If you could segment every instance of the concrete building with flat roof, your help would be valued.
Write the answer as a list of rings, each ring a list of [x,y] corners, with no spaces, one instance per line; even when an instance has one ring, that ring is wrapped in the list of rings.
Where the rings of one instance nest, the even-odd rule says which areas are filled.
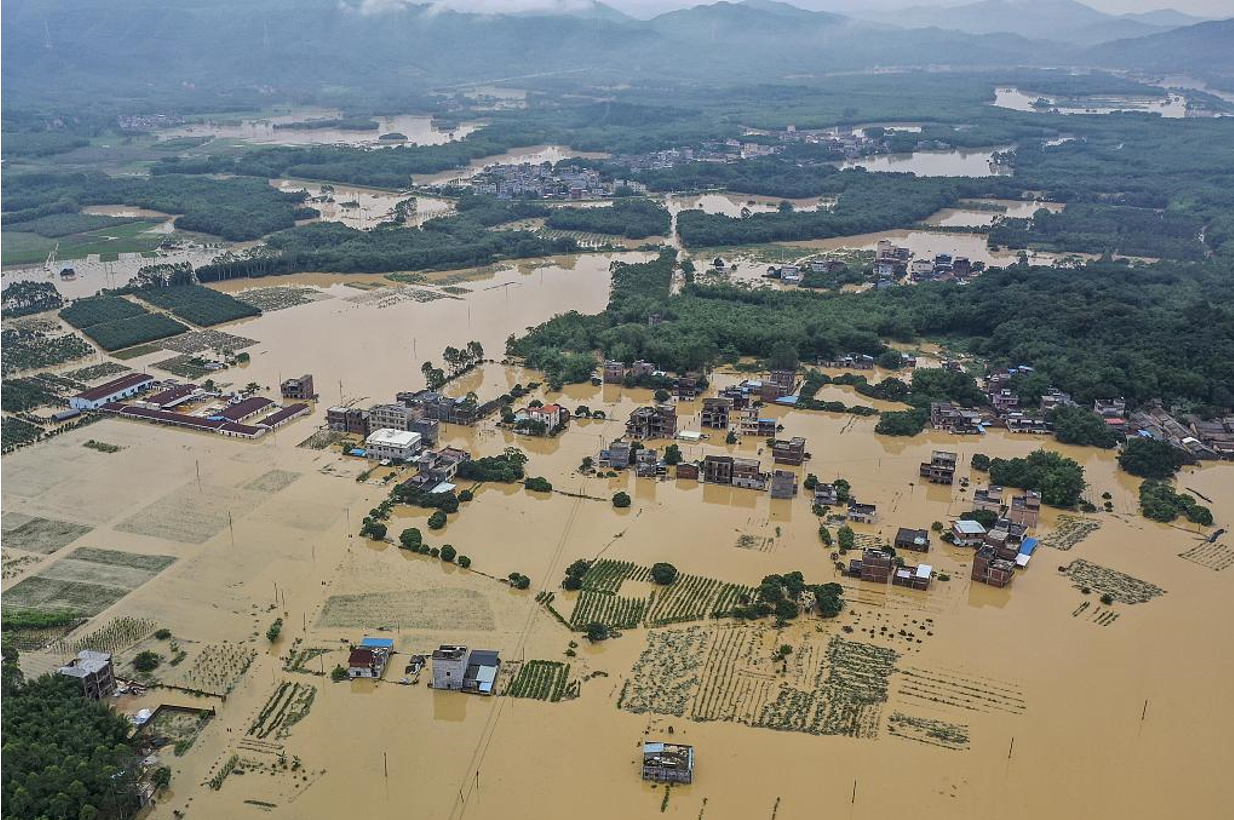
[[[421,437],[419,433],[383,428],[375,431],[368,436],[365,442],[366,456],[381,460],[409,461],[414,458],[421,448]]]
[[[283,381],[280,386],[280,393],[282,398],[295,401],[308,401],[316,398],[312,374],[305,374],[299,377],[294,377]]]
[[[464,678],[467,668],[469,651],[466,646],[456,645],[441,645],[431,655],[432,675],[432,685],[433,689],[462,690]]]
[[[798,483],[796,474],[789,471],[776,469],[772,471],[770,478],[770,494],[773,499],[790,499],[796,496],[798,492]]]
[[[642,779],[657,782],[690,784],[692,780],[694,765],[694,750],[692,746],[651,741],[643,743]]]
[[[89,650],[83,650],[78,653],[77,657],[58,669],[58,674],[78,680],[86,697],[97,700],[110,695],[116,687],[111,654]]]

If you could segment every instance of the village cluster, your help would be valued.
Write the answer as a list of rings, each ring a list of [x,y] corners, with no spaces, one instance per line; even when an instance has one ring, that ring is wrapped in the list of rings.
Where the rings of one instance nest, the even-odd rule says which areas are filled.
[[[613,197],[620,189],[626,189],[631,193],[647,193],[646,185],[632,180],[618,179],[606,179],[596,170],[580,166],[560,164],[556,166],[546,162],[538,163],[501,164],[486,167],[482,172],[463,182],[475,194],[494,196],[502,200],[521,199],[577,200]]]
[[[977,435],[991,428],[1004,428],[1013,433],[1050,434],[1055,431],[1049,413],[1059,408],[1077,406],[1072,396],[1051,386],[1042,394],[1038,408],[1022,409],[1019,395],[1012,389],[1012,379],[1018,376],[1031,376],[1035,370],[1029,365],[991,370],[982,383],[988,404],[980,408],[966,408],[950,402],[933,402],[930,408],[930,423],[932,428],[956,434]],[[1112,432],[1123,437],[1137,436],[1166,442],[1200,460],[1234,459],[1234,415],[1206,419],[1195,413],[1172,415],[1159,400],[1146,403],[1143,408],[1130,413],[1122,396],[1094,400],[1092,411]],[[874,367],[867,357],[854,363],[855,367],[868,369]],[[956,361],[946,361],[944,367],[958,370],[962,365]]]
[[[917,258],[909,248],[894,245],[888,238],[877,241],[875,258],[872,268],[874,288],[881,290],[904,284],[912,284],[930,281],[950,281],[965,282],[985,271],[984,262],[972,262],[968,257],[942,253],[936,254],[933,258],[923,257]],[[825,258],[810,260],[801,264],[769,265],[762,278],[778,281],[787,285],[803,285],[807,272],[817,274],[833,274],[846,270],[847,264],[839,259]],[[726,270],[726,262],[718,256],[712,263],[713,270],[722,273]]]

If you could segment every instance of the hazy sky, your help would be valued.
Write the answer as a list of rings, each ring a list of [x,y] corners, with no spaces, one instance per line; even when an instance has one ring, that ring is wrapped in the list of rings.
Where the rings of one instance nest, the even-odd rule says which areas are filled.
[[[1193,15],[1216,18],[1234,17],[1234,0],[1083,0],[1087,5],[1111,14],[1142,12],[1165,8],[1173,8]],[[963,5],[974,0],[787,0],[798,7],[820,10],[848,13],[863,9],[874,10],[893,9],[911,6],[946,6]],[[700,4],[689,0],[601,0],[634,16],[645,16],[669,9],[685,7]],[[491,6],[498,6],[505,2],[516,4],[521,0],[487,0]]]

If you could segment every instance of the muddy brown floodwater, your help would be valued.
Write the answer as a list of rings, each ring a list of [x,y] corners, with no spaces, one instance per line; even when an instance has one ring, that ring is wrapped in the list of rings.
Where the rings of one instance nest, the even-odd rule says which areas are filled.
[[[842,168],[863,168],[869,171],[896,172],[911,172],[921,176],[953,176],[980,177],[1011,174],[1010,166],[1000,166],[992,164],[993,153],[1006,150],[1008,146],[987,150],[944,150],[938,151],[926,150],[903,154],[878,155],[843,161],[838,166]]]
[[[1009,589],[970,583],[970,552],[937,542],[924,560],[949,577],[925,593],[838,578],[807,498],[772,501],[766,494],[692,482],[583,476],[577,466],[620,432],[627,413],[652,399],[648,391],[586,384],[536,397],[603,410],[610,420],[578,420],[552,440],[517,437],[487,421],[474,428],[443,425],[443,442],[489,456],[515,445],[529,454],[528,474],[552,481],[552,495],[485,483],[440,532],[427,528],[427,510],[400,507],[389,520],[391,535],[416,525],[434,547],[448,542],[473,560],[471,571],[354,536],[365,513],[387,495],[386,473],[336,451],[300,448],[338,399],[368,404],[421,384],[420,362],[476,338],[497,357],[507,336],[563,310],[598,311],[607,300],[609,256],[588,255],[434,278],[469,288],[456,299],[419,300],[393,285],[366,291],[381,277],[317,274],[228,282],[226,290],[291,286],[319,289],[328,297],[221,328],[256,341],[249,366],[217,378],[274,387],[280,377],[312,371],[323,398],[311,415],[253,443],[108,419],[3,458],[5,557],[35,556],[2,586],[6,596],[31,575],[88,581],[105,605],[70,641],[127,616],[169,628],[189,659],[157,671],[165,682],[228,694],[225,700],[160,689],[115,703],[128,713],[164,702],[216,707],[218,714],[183,757],[161,752],[174,781],[149,816],[228,820],[255,809],[289,820],[365,815],[445,818],[574,817],[779,818],[1092,818],[1222,817],[1233,799],[1234,659],[1220,626],[1234,616],[1234,569],[1216,569],[1234,549],[1227,536],[1211,550],[1193,553],[1210,530],[1150,523],[1136,514],[1136,482],[1117,470],[1113,453],[996,432],[966,439],[933,432],[906,440],[875,435],[873,419],[768,407],[787,435],[806,436],[811,457],[798,474],[849,480],[855,497],[878,506],[878,523],[853,527],[870,540],[959,515],[984,478],[967,467],[973,453],[1015,457],[1045,445],[1083,463],[1092,500],[1108,491],[1114,510],[1073,521],[1047,509],[1038,533],[1099,526],[1080,541],[1042,547]],[[717,618],[623,631],[621,637],[591,646],[535,601],[542,590],[567,619],[580,595],[559,589],[563,568],[575,559],[599,557],[646,565],[663,560],[694,576],[753,586],[766,574],[801,569],[810,583],[840,581],[848,604],[836,620],[803,617],[782,631]],[[509,676],[519,660],[567,661],[580,696],[558,702],[431,691],[424,680],[401,687],[407,657],[447,642],[500,650]],[[695,783],[665,791],[639,781],[638,745],[647,737],[693,744],[697,759]],[[393,638],[398,654],[381,681],[331,683],[327,674],[365,633]],[[1186,468],[1178,483],[1208,498],[1221,527],[1234,511],[1234,464]],[[1163,589],[1145,602],[1102,605],[1056,569],[1078,560],[1119,589]],[[86,546],[176,559],[149,574],[113,567],[82,577]],[[448,387],[487,398],[537,374],[491,362]],[[935,448],[956,451],[968,487],[921,485],[916,468]],[[76,523],[76,542],[37,552],[28,545],[31,517]],[[717,433],[701,443],[680,443],[687,458],[730,451],[772,462],[761,439],[728,446]],[[121,674],[141,647],[171,655],[168,645],[148,637],[118,652]],[[52,669],[62,654],[33,651],[22,656],[30,673]],[[681,429],[698,431],[701,401],[680,402]],[[519,592],[498,581],[514,571],[531,577],[531,590]],[[276,616],[283,619],[282,637],[270,647],[264,633]],[[619,489],[633,496],[632,507],[616,511],[608,500]],[[850,387],[828,387],[825,398],[860,401]],[[646,596],[651,585],[625,581],[622,596]],[[89,438],[123,448],[111,454],[81,446]],[[770,656],[781,643],[795,648],[781,668]],[[287,660],[304,649],[321,650],[298,664]]]
[[[303,109],[287,114],[253,119],[194,122],[158,132],[161,138],[168,139],[189,136],[205,136],[234,139],[260,144],[293,145],[340,144],[375,147],[407,144],[432,145],[460,140],[480,127],[480,123],[461,123],[449,128],[437,128],[431,116],[406,114],[372,117],[378,124],[378,128],[369,130],[355,130],[332,128],[301,128],[285,127],[292,123],[339,118],[343,113],[334,109]],[[380,140],[381,135],[396,133],[406,136],[406,140]]]
[[[1188,116],[1187,103],[1185,96],[1172,92],[1163,97],[1143,97],[1112,95],[1081,98],[1083,105],[1057,105],[1056,98],[1011,87],[995,88],[995,99],[991,105],[1019,111],[1033,112],[1039,110],[1032,105],[1037,99],[1043,99],[1052,104],[1048,109],[1063,114],[1098,115],[1129,111],[1156,113],[1165,118],[1182,118]]]

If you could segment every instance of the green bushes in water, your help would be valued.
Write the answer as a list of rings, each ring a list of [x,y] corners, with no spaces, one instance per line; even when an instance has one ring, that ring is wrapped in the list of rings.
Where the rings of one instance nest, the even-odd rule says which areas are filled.
[[[1180,515],[1184,515],[1188,521],[1206,526],[1213,524],[1213,517],[1210,508],[1198,504],[1192,495],[1178,493],[1165,481],[1150,479],[1142,483],[1139,492],[1140,506],[1145,517],[1160,522],[1172,522]]]
[[[1041,493],[1043,502],[1051,506],[1069,508],[1078,504],[1085,485],[1083,468],[1078,463],[1055,452],[1038,449],[1027,457],[1008,459],[995,458],[991,460],[989,472],[991,482],[1000,485],[1034,490]]]

